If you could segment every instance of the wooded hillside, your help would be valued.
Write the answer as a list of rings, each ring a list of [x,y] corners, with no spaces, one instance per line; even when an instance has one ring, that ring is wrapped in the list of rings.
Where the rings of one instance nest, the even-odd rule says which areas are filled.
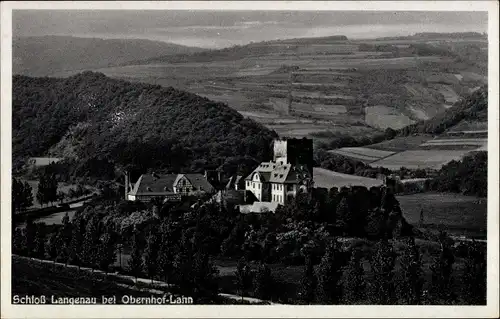
[[[222,166],[229,171],[244,170],[247,165],[252,166],[270,155],[271,141],[277,134],[246,118],[222,103],[213,102],[205,98],[175,89],[111,79],[99,73],[86,72],[66,79],[13,76],[13,157],[15,162],[30,156],[44,156],[49,152],[54,156],[74,159],[80,168],[75,174],[93,176],[109,172],[118,167],[128,166],[141,170],[153,169],[184,170],[201,170],[205,168]]]

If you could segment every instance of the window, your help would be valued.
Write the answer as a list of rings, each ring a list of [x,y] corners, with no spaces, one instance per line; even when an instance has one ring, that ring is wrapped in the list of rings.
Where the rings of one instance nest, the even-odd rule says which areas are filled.
[[[255,181],[252,186],[253,186],[254,189],[255,187]]]

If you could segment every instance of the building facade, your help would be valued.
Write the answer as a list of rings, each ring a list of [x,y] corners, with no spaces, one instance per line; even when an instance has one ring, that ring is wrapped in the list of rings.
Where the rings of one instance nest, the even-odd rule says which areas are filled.
[[[261,163],[252,173],[245,178],[245,187],[246,191],[251,192],[259,202],[270,202],[285,205],[291,200],[296,197],[299,192],[310,192],[313,186],[312,163],[312,140],[304,139],[291,139],[287,140],[275,140],[273,161]]]
[[[181,200],[182,196],[197,196],[209,193],[213,193],[215,189],[203,174],[165,174],[161,175],[153,173],[153,174],[142,174],[137,181],[126,194],[126,199],[132,201],[140,200],[145,201],[151,200],[153,198],[160,198],[166,201],[177,201]]]

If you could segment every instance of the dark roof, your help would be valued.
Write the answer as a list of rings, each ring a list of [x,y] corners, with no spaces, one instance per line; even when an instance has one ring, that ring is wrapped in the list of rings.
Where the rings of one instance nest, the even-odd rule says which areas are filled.
[[[209,192],[213,191],[214,188],[202,174],[181,174],[179,175],[184,175],[191,183],[196,190],[197,191],[202,191]]]
[[[174,186],[179,179],[184,176],[188,179],[195,189],[195,191],[200,191],[209,192],[213,191],[213,187],[205,178],[202,174],[166,174],[162,175],[156,174],[143,174],[134,185],[132,191],[128,194],[133,195],[155,195],[159,196],[164,195],[174,194]]]
[[[145,194],[149,194],[154,193],[158,195],[167,194],[173,193],[173,186],[174,182],[177,177],[177,174],[167,174],[163,175],[153,174],[145,174],[141,175],[130,193],[132,195]]]
[[[300,169],[289,164],[281,164],[270,162],[262,162],[248,177],[247,175],[246,180],[252,180],[254,174],[257,173],[261,175],[261,180],[265,182],[278,183],[296,183],[306,178],[311,178],[310,174],[305,170]]]

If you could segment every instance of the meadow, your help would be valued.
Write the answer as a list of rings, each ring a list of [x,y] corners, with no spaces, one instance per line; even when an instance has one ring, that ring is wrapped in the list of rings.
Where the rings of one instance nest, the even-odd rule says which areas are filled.
[[[442,193],[421,193],[416,194],[397,196],[399,202],[405,218],[408,222],[419,227],[420,210],[424,211],[424,222],[422,228],[436,231],[440,229],[446,230],[447,232],[458,236],[463,235],[472,237],[485,238],[487,225],[487,199],[470,196],[465,196],[460,194]]]
[[[317,167],[313,168],[314,183],[315,187],[321,187],[329,189],[333,187],[342,188],[340,187],[359,186],[364,186],[368,188],[375,186],[379,186],[383,184],[383,180],[376,179],[353,175],[344,174],[329,170]]]

